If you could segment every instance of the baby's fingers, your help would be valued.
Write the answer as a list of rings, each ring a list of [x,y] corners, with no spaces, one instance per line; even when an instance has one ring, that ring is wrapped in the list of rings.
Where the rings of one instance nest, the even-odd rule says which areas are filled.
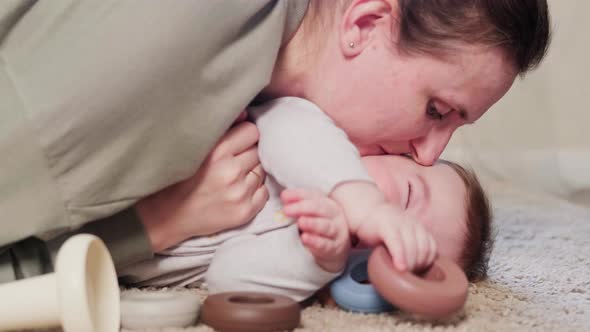
[[[335,216],[338,212],[337,205],[332,201],[324,196],[320,196],[315,199],[310,199],[304,198],[298,201],[286,204],[284,204],[283,211],[287,216],[292,217],[306,216],[325,217],[330,217]]]
[[[289,189],[286,189],[282,191],[280,196],[283,204],[287,204],[293,202],[306,199],[311,200],[319,200],[325,197],[325,196],[322,192],[318,190],[314,190],[297,188],[293,188]]]
[[[438,249],[436,243],[436,242],[432,236],[430,236],[429,239],[429,246],[430,250],[428,258],[428,265],[431,265],[438,256]]]
[[[283,204],[288,204],[296,202],[302,200],[303,198],[302,190],[300,189],[286,189],[281,192],[280,197]]]
[[[402,237],[399,228],[393,228],[384,234],[383,241],[393,259],[393,264],[395,268],[401,271],[405,271],[407,267],[405,256],[404,246],[402,241]]]
[[[417,261],[417,246],[416,241],[415,228],[410,226],[402,227],[401,226],[400,231],[404,250],[406,267],[407,270],[411,271],[415,270]]]
[[[309,216],[314,216],[318,217],[322,216],[326,214],[325,207],[320,204],[319,202],[310,200],[301,200],[296,202],[288,204],[283,206],[283,211],[286,215],[290,217]]]
[[[298,218],[298,225],[300,230],[307,233],[312,233],[319,236],[327,238],[332,239],[336,238],[338,234],[338,228],[336,224],[330,219],[323,218],[303,217]]]
[[[308,233],[301,233],[301,240],[305,247],[306,246],[313,256],[320,258],[328,258],[333,256],[337,248],[333,240],[316,235]]]
[[[430,241],[431,237],[429,233],[424,230],[420,228],[416,228],[415,232],[416,246],[416,264],[415,269],[422,269],[428,267],[432,262],[430,258],[431,254],[431,250]]]

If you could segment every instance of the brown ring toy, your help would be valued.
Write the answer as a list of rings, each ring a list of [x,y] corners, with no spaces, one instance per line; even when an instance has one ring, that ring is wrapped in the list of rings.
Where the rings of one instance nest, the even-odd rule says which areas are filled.
[[[276,331],[292,330],[299,326],[301,314],[301,310],[298,303],[286,296],[267,293],[255,292],[227,292],[208,296],[204,302],[201,311],[201,321],[205,324],[219,331],[235,332]]]
[[[430,318],[442,318],[446,317],[462,308],[467,298],[468,282],[466,277],[462,270],[451,260],[443,257],[437,258],[431,267],[419,276],[407,271],[401,272],[394,268],[391,257],[383,245],[373,249],[368,262],[368,273],[369,279],[381,296],[397,307],[405,311]]]

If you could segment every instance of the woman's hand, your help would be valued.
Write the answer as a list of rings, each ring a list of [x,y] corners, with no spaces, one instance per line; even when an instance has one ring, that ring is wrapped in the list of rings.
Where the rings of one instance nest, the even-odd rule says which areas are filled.
[[[136,203],[136,210],[145,226],[154,251],[160,251],[191,237],[211,234],[247,223],[261,210],[268,198],[268,192],[264,184],[265,174],[259,162],[256,144],[258,140],[258,132],[254,124],[247,122],[241,122],[230,129],[221,139],[209,155],[195,175],[188,179],[166,188]]]

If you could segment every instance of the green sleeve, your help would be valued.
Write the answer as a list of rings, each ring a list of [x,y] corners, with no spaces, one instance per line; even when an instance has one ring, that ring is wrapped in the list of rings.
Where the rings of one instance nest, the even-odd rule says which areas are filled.
[[[130,263],[150,258],[154,255],[142,225],[133,209],[127,209],[107,218],[88,223],[74,231],[68,232],[46,242],[36,237],[30,237],[0,249],[0,283],[7,282],[52,272],[56,256],[61,246],[67,239],[76,234],[85,233],[96,235],[104,241],[112,257],[116,267],[120,268]]]
[[[307,1],[250,0],[246,1],[184,1],[53,0],[49,1],[28,1],[27,5],[14,9],[15,1],[0,2],[0,14],[10,18],[1,20],[0,74],[0,246],[60,228],[72,228],[125,211],[139,199],[193,174],[216,142],[250,101],[268,84],[286,29],[301,20]],[[7,4],[13,4],[8,10],[1,10]],[[298,13],[293,20],[290,11]]]
[[[97,236],[104,241],[110,253],[117,268],[120,268],[128,264],[153,257],[151,245],[143,226],[133,208],[129,208],[110,217],[88,223],[74,231],[63,234],[54,239],[48,241],[48,246],[51,256],[54,261],[58,251],[62,244],[69,238],[74,235],[84,233],[92,234]]]
[[[0,248],[0,283],[8,282],[51,272],[53,271],[52,263],[46,243],[38,238],[34,237],[30,237],[14,244]]]

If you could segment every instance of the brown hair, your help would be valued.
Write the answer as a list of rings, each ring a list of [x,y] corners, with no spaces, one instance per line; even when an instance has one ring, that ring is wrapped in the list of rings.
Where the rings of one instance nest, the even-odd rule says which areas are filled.
[[[398,49],[404,52],[437,55],[453,49],[451,41],[462,41],[467,43],[501,47],[515,64],[519,73],[523,74],[537,66],[545,56],[550,42],[550,18],[548,10],[547,0],[397,0],[399,5],[399,40]],[[312,0],[310,6],[313,25],[321,23],[328,13],[344,11],[352,0],[341,0],[337,2],[322,0]]]
[[[466,187],[466,196],[465,200],[466,212],[466,230],[463,250],[461,254],[459,263],[464,270],[469,280],[473,282],[484,280],[487,276],[489,258],[493,247],[492,224],[492,214],[489,202],[485,193],[476,175],[471,169],[467,169],[455,163],[443,160],[438,160],[454,169],[462,180]]]

